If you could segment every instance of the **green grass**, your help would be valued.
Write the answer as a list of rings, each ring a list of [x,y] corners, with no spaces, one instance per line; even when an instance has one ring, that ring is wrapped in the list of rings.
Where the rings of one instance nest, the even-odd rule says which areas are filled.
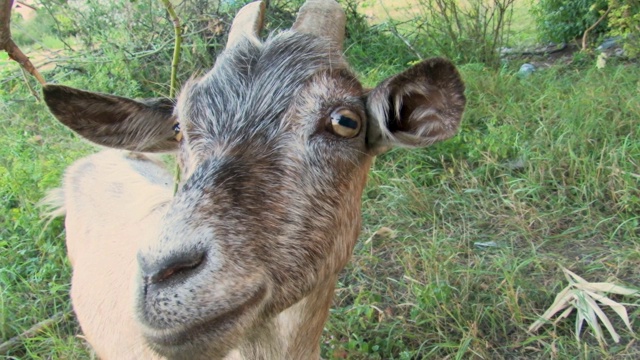
[[[537,40],[537,36],[534,18],[530,11],[530,9],[533,3],[533,0],[518,0],[514,3],[513,12],[510,18],[510,28],[508,46],[514,46],[523,47],[535,45]]]
[[[621,322],[613,322],[623,339],[602,349],[590,334],[582,334],[583,343],[575,342],[573,317],[531,335],[525,330],[553,301],[556,293],[566,286],[561,265],[592,281],[613,281],[640,288],[640,115],[640,70],[636,65],[612,64],[599,71],[590,63],[584,66],[556,66],[524,78],[516,76],[514,67],[497,72],[474,64],[459,67],[467,85],[468,106],[459,136],[425,150],[394,150],[376,159],[363,200],[364,227],[352,261],[342,274],[323,340],[323,359],[639,359],[638,337],[627,332]],[[16,65],[0,66],[0,132],[0,310],[0,343],[59,312],[71,314],[68,296],[70,269],[65,253],[63,223],[58,219],[45,229],[35,205],[49,189],[58,186],[64,167],[93,149],[59,125],[27,91]],[[416,60],[391,37],[352,38],[347,55],[370,87]],[[73,316],[68,316],[9,352],[6,359],[91,359]],[[53,69],[44,76],[69,85],[138,97],[145,89],[118,65],[110,67],[97,62],[85,75]],[[397,237],[367,239],[382,226],[393,228]],[[634,329],[640,329],[637,307],[628,308]],[[475,243],[494,241],[496,247],[480,248]]]
[[[70,271],[66,258],[62,221],[58,220],[45,229],[40,219],[36,205],[48,189],[58,186],[62,169],[87,148],[67,132],[46,113],[43,105],[34,103],[33,98],[20,89],[12,93],[0,95],[0,110],[4,115],[0,127],[0,184],[0,337],[2,342],[22,332],[34,324],[59,312],[70,313],[71,309],[68,296]],[[9,353],[9,358],[28,359],[51,358],[75,358],[83,344],[74,337],[78,330],[73,317],[69,317],[66,321],[46,330],[26,342],[16,351]]]
[[[571,320],[543,328],[538,334],[527,334],[526,329],[551,303],[556,293],[564,287],[560,264],[593,281],[612,279],[640,288],[639,276],[640,146],[637,140],[640,105],[636,94],[640,83],[640,69],[622,64],[599,71],[594,69],[554,68],[523,79],[509,73],[497,74],[476,66],[461,67],[467,83],[469,103],[461,133],[455,139],[425,150],[396,150],[377,158],[364,198],[363,241],[382,225],[394,229],[398,237],[359,243],[353,259],[341,279],[325,335],[324,354],[326,358],[372,359],[459,358],[511,359],[516,358],[549,359],[636,358],[640,352],[633,342],[639,340],[617,324],[624,340],[603,350],[589,334],[577,345]],[[15,83],[12,91],[4,93],[2,132],[0,139],[0,192],[2,199],[0,240],[1,336],[5,340],[58,312],[70,310],[67,296],[70,269],[65,259],[64,236],[60,220],[43,230],[35,204],[49,188],[56,187],[63,168],[89,148],[61,127]],[[88,358],[87,354],[72,316],[9,353],[16,358]],[[473,243],[495,241],[496,248],[478,249]],[[380,77],[379,69],[372,73],[362,71],[371,83]],[[631,308],[631,319],[637,318],[637,309]]]
[[[623,65],[602,71],[592,69],[554,68],[525,79],[509,74],[493,74],[475,66],[461,68],[467,82],[469,105],[460,136],[429,149],[415,151],[397,150],[377,158],[364,199],[364,240],[383,225],[397,231],[396,239],[359,244],[351,264],[342,277],[326,336],[330,339],[324,355],[357,359],[417,358],[562,359],[638,358],[640,351],[633,343],[638,339],[624,330],[621,322],[616,325],[624,333],[622,342],[602,350],[592,336],[583,334],[584,344],[575,343],[572,320],[562,321],[557,327],[547,326],[536,334],[527,334],[526,329],[552,303],[556,293],[565,286],[560,266],[569,267],[593,282],[610,279],[639,288],[640,148],[638,141],[640,102],[636,95],[640,84],[640,69]],[[494,241],[497,247],[480,249],[474,243]],[[630,308],[632,319],[638,315],[637,308]]]

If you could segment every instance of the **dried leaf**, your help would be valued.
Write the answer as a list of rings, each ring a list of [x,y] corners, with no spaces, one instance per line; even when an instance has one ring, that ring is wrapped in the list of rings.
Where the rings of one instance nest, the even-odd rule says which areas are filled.
[[[554,302],[548,310],[537,320],[529,327],[528,331],[535,331],[546,322],[550,320],[556,313],[564,309],[570,305],[568,300],[571,300],[572,296],[570,292],[572,291],[570,287],[567,287],[560,292],[556,297]]]
[[[567,279],[568,279],[569,283],[588,283],[586,280],[574,273],[567,269],[563,267],[562,268],[563,272],[564,272]]]
[[[600,302],[605,305],[609,306],[613,310],[614,310],[623,321],[631,333],[635,333],[634,332],[631,327],[630,320],[629,322],[628,314],[625,307],[619,303],[604,296],[588,291],[586,292],[596,300]]]
[[[392,239],[396,237],[396,236],[395,232],[391,229],[384,226],[380,228],[365,241],[365,245],[371,242],[372,240],[376,239]]]
[[[606,327],[614,341],[618,344],[620,340],[620,337],[616,331],[608,318],[593,299],[586,294],[584,298],[593,311]],[[602,340],[604,341],[604,336]],[[600,335],[603,336],[603,334]]]
[[[561,314],[560,314],[556,320],[555,322],[554,320],[554,325],[555,325],[561,320],[569,316],[570,314],[574,309],[574,307],[569,307]]]
[[[633,296],[640,296],[640,292],[636,290],[617,285],[610,283],[602,282],[600,283],[578,283],[574,285],[576,288],[589,291],[596,292],[600,292],[611,293],[620,295]]]
[[[605,305],[611,307],[623,321],[629,330],[633,333],[627,311],[624,305],[608,298],[605,294],[640,296],[640,291],[610,283],[603,282],[591,283],[566,268],[561,268],[570,284],[558,294],[552,306],[535,322],[529,327],[529,331],[535,331],[543,324],[561,310],[565,309],[553,323],[557,324],[561,319],[565,318],[575,309],[577,313],[575,326],[576,338],[579,342],[583,326],[586,321],[601,346],[607,345],[600,322],[604,325],[616,344],[620,341],[620,337],[610,320],[600,306]]]
[[[601,346],[605,344],[604,335],[601,327],[597,319],[598,318],[593,308],[592,309],[585,298],[584,294],[581,293],[577,294],[577,299],[578,311],[582,313],[584,318],[591,329],[594,333],[596,338]]]
[[[584,316],[582,312],[577,312],[576,323],[576,328],[575,333],[577,341],[580,342],[580,336],[582,329],[583,324],[585,320]]]

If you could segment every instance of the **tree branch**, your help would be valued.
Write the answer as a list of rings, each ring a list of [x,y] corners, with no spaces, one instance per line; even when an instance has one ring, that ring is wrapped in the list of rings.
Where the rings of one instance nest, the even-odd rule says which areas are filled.
[[[19,48],[14,42],[11,37],[10,27],[11,13],[13,2],[13,0],[4,0],[0,6],[0,50],[6,51],[10,58],[20,64],[22,68],[23,68],[37,79],[43,86],[46,82],[42,76],[33,65],[29,59]]]
[[[182,30],[180,25],[180,21],[170,1],[171,0],[162,0],[163,3],[173,22],[175,38],[174,49],[171,66],[170,91],[169,97],[174,98],[176,93],[177,83],[177,74],[180,57],[182,37]],[[173,193],[176,195],[180,181],[180,170],[177,160],[176,165],[174,187]],[[176,133],[176,140],[179,140],[181,133]],[[179,122],[175,125],[179,130]]]
[[[27,7],[35,11],[38,10],[35,7],[28,4],[22,1],[17,0],[16,3],[20,4],[19,5]]]
[[[611,9],[611,7],[609,7],[595,23],[587,29],[585,31],[583,34],[582,41],[582,51],[586,50],[587,44],[586,46],[588,33],[595,28],[599,24],[603,21]]]
[[[177,72],[180,59],[182,36],[182,30],[180,25],[180,21],[170,1],[171,0],[162,0],[165,7],[170,16],[173,23],[175,36],[174,49],[171,67],[170,92],[169,97],[172,98],[175,96],[177,84]]]

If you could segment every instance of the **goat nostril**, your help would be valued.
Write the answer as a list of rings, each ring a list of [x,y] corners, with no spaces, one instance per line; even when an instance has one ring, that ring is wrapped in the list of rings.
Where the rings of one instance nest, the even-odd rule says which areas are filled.
[[[154,267],[146,267],[143,271],[146,284],[156,284],[170,279],[180,275],[186,275],[199,267],[203,262],[205,258],[205,252],[196,252],[198,253],[184,254],[181,256],[175,256],[165,260]]]

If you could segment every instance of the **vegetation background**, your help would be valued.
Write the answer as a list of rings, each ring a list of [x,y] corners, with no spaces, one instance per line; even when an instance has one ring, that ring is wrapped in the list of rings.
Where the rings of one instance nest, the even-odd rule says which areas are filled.
[[[637,60],[640,17],[637,3],[630,0],[539,0],[414,0],[342,1],[349,15],[346,55],[367,86],[430,56],[445,55],[457,62],[466,82],[468,104],[459,136],[425,150],[394,150],[377,158],[363,198],[364,229],[350,265],[342,274],[322,343],[323,359],[640,359],[639,336],[627,330],[613,312],[605,310],[623,338],[600,343],[589,329],[583,329],[579,342],[573,316],[530,333],[527,329],[547,309],[566,284],[561,267],[567,268],[592,281],[609,281],[640,289],[640,71]],[[65,166],[96,149],[61,126],[31,94],[25,81],[38,92],[38,87],[0,52],[0,359],[93,359],[73,316],[68,296],[70,269],[65,253],[63,221],[59,219],[45,226],[36,205],[47,191],[58,186]],[[130,97],[167,96],[173,43],[173,27],[160,1],[38,0],[30,4],[39,10],[28,20],[15,12],[12,19],[14,38],[50,82]],[[178,80],[207,71],[223,47],[228,26],[240,3],[210,0],[184,0],[175,4],[185,32]],[[270,6],[267,32],[287,27],[293,20],[299,0],[273,0]],[[565,42],[576,51],[558,59],[552,54],[537,54],[530,49],[549,40]],[[614,36],[625,57],[604,57],[593,49],[605,38]],[[613,296],[616,301],[627,302],[633,329],[639,329],[637,299]],[[51,318],[39,331],[6,346],[8,340]],[[527,62],[537,66],[534,73],[518,71]],[[588,28],[586,47],[581,38]]]

